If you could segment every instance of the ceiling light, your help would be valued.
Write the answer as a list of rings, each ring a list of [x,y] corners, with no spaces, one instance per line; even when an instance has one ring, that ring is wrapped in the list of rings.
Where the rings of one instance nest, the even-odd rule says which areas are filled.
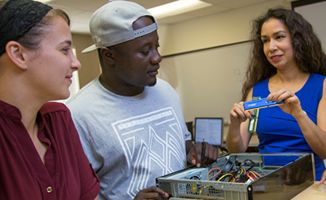
[[[47,3],[53,0],[33,0],[36,1],[43,3]]]
[[[156,7],[148,9],[149,12],[157,19],[159,19],[167,17],[184,13],[203,8],[209,6],[213,5],[199,0],[179,0],[174,2],[166,4]]]

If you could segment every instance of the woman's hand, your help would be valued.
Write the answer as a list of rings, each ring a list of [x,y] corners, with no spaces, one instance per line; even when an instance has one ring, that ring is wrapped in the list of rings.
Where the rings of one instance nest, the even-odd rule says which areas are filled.
[[[298,117],[304,113],[305,111],[302,110],[301,104],[299,99],[295,94],[295,93],[291,91],[284,88],[277,92],[269,94],[267,98],[267,101],[273,101],[280,102],[283,100],[284,102],[285,103],[278,106],[286,113],[291,114],[294,118]]]
[[[245,111],[244,108],[242,100],[241,102],[237,103],[234,104],[232,110],[230,112],[230,118],[231,124],[235,126],[239,126],[242,122],[246,121],[249,117],[250,120],[254,114],[254,111]]]

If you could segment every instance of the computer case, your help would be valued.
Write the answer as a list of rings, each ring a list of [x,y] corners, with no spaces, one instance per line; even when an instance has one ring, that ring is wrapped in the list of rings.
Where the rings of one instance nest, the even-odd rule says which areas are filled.
[[[286,200],[290,199],[314,183],[315,179],[314,164],[314,159],[312,154],[302,153],[276,154],[245,153],[243,154],[229,154],[216,160],[213,164],[198,168],[194,166],[177,172],[160,177],[156,179],[157,186],[170,194],[170,200],[198,199],[231,200]],[[289,162],[284,165],[265,165],[264,160],[273,159],[286,160]],[[219,168],[215,174],[211,171]]]

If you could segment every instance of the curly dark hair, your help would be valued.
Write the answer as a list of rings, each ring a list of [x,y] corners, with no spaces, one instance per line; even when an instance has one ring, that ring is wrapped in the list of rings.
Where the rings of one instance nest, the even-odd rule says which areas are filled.
[[[301,15],[292,10],[290,10],[280,7],[270,9],[263,15],[252,21],[251,42],[252,40],[251,53],[250,58],[246,74],[245,81],[242,88],[242,101],[244,101],[250,90],[255,84],[276,74],[277,70],[272,64],[270,64],[265,55],[263,49],[263,43],[261,39],[261,30],[262,26],[268,19],[273,18],[281,20],[286,25],[289,30],[292,41],[296,64],[302,72],[309,73],[315,73],[323,75],[326,75],[326,56],[322,48],[321,42],[314,32],[311,24],[304,19]]]

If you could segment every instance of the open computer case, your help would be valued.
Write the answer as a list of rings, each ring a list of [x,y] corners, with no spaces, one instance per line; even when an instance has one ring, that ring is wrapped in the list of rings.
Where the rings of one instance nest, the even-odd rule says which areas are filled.
[[[256,200],[260,199],[267,200],[286,200],[290,199],[314,183],[315,179],[314,164],[314,159],[312,154],[302,153],[276,154],[270,154],[250,153],[248,154],[229,154],[216,160],[213,164],[198,168],[194,166],[177,172],[160,177],[156,179],[157,186],[170,194],[170,200],[198,199],[231,200]],[[282,166],[272,165],[265,165],[264,160],[268,158],[273,160],[273,156],[290,162]]]

